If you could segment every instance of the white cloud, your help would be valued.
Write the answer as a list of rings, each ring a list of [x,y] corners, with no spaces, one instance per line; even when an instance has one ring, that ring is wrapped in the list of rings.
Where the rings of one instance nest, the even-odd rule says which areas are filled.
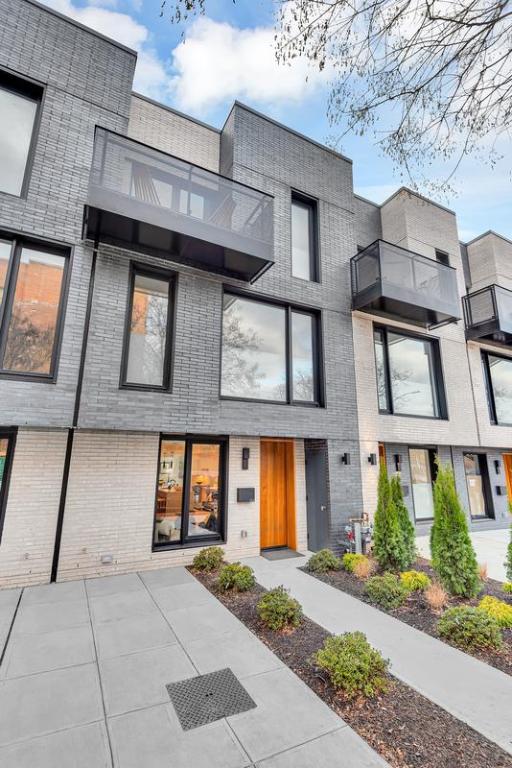
[[[225,101],[239,98],[266,104],[276,100],[282,102],[300,102],[326,82],[327,75],[310,66],[305,59],[296,59],[292,65],[279,65],[275,59],[274,42],[274,29],[270,27],[241,29],[203,17],[196,20],[189,28],[186,39],[174,49],[172,62],[175,73],[171,81],[171,88],[178,106],[186,110],[194,110],[211,108]]]

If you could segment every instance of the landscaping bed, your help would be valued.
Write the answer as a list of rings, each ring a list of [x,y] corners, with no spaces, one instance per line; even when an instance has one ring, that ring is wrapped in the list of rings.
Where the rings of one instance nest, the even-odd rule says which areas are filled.
[[[439,637],[437,630],[439,615],[430,609],[422,592],[418,591],[412,592],[401,606],[392,610],[385,610],[374,604],[365,593],[365,582],[345,570],[330,571],[325,574],[311,573],[304,567],[305,572],[334,587],[368,603],[402,621],[444,642],[443,638]],[[512,675],[512,629],[503,629],[503,647],[498,651],[490,649],[471,651],[472,655],[507,674]],[[475,599],[466,599],[450,597],[446,608],[465,605],[476,606],[486,594],[497,598],[512,605],[512,595],[504,593],[500,582],[489,579],[483,582],[482,591]],[[425,573],[434,581],[436,575],[427,560],[420,559],[413,565],[414,569]]]
[[[220,591],[217,584],[218,575],[214,572],[206,573],[191,569],[195,577],[236,616],[377,752],[394,768],[512,768],[512,757],[469,727],[391,675],[389,691],[374,698],[358,698],[350,700],[334,689],[326,673],[315,666],[311,658],[330,634],[304,616],[298,628],[275,632],[267,628],[258,616],[256,605],[265,591],[259,584],[245,592]]]

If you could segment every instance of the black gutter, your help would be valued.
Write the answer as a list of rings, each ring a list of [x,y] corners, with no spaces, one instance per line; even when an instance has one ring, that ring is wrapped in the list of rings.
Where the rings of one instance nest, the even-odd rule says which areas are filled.
[[[72,426],[68,430],[66,449],[56,529],[50,582],[56,582],[58,572],[62,535],[71,461],[75,431],[78,425],[88,340],[91,318],[95,279],[97,255],[99,243],[97,237],[93,244],[92,260],[84,325],[80,360],[73,416]]]

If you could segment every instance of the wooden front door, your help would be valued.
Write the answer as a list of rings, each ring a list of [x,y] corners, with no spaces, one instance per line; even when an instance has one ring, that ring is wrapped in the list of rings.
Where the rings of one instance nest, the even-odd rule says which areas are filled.
[[[261,440],[260,534],[260,545],[262,549],[281,546],[296,547],[295,527],[294,456],[294,446],[292,441],[268,440]]]
[[[503,458],[504,464],[509,503],[512,503],[512,454],[503,454]]]

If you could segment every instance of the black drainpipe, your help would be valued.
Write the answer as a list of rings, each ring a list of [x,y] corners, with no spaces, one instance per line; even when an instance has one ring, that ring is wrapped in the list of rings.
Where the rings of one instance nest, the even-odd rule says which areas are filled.
[[[62,534],[72,453],[75,430],[78,425],[81,397],[90,324],[95,278],[97,254],[99,243],[97,236],[93,246],[91,269],[90,274],[85,318],[84,325],[80,360],[74,407],[72,426],[68,430],[66,449],[56,529],[51,574],[51,582],[56,582],[58,573]]]

